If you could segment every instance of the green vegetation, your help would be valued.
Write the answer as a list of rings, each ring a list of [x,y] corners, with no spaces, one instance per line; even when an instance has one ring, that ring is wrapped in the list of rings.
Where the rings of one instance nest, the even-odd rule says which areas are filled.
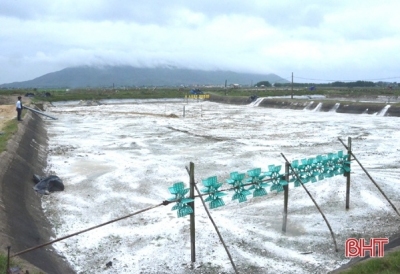
[[[8,140],[11,139],[12,135],[16,133],[18,128],[18,122],[16,119],[12,119],[12,120],[6,122],[6,123],[1,131],[2,132],[0,135],[0,153],[4,151],[5,151],[7,143]]]
[[[82,100],[89,100],[112,99],[134,99],[167,98],[184,98],[185,94],[188,94],[188,91],[181,91],[177,89],[157,88],[146,89],[126,89],[122,90],[114,89],[76,89],[68,91],[65,90],[59,91],[52,90],[47,92],[51,94],[51,96],[40,96],[42,94],[39,92],[39,96],[34,96],[34,100],[48,101],[59,101]]]
[[[395,81],[394,83],[382,82],[362,81],[358,80],[360,81],[354,81],[346,82],[336,81],[329,83],[293,83],[294,88],[295,87],[309,87],[311,86],[323,88],[326,87],[338,87],[353,88],[368,87],[372,88],[377,86],[382,87],[386,87],[390,88],[397,87],[397,83]],[[275,83],[275,87],[289,87],[293,84],[291,83]]]
[[[348,270],[339,273],[350,274],[385,274],[400,273],[400,251],[395,251],[397,252],[392,252],[387,254],[382,258],[373,258],[359,263],[353,266]]]
[[[183,98],[190,93],[190,88],[157,87],[147,88],[143,87],[141,88],[132,88],[114,89],[110,88],[70,89],[42,89],[0,90],[0,95],[24,95],[27,93],[34,93],[33,101],[50,101],[89,100],[112,99],[124,99],[175,98]],[[312,90],[309,89],[310,85],[304,84],[298,84],[293,86],[293,91],[290,84],[271,87],[267,83],[263,83],[265,87],[243,87],[239,88],[207,87],[196,87],[206,93],[224,96],[239,96],[248,97],[254,95],[260,97],[273,96],[310,95],[323,95],[327,97],[336,97],[353,98],[367,96],[400,96],[400,88],[396,87],[390,89],[386,87],[372,87],[368,86],[362,87],[352,87],[340,86],[334,87],[330,86],[318,85]]]
[[[373,82],[369,81],[365,81],[347,82],[341,82],[337,81],[330,84],[333,87],[374,87],[376,84]]]
[[[270,87],[273,85],[268,81],[260,81],[262,82],[258,82],[255,86],[256,87]]]
[[[24,92],[23,94],[25,94],[26,91],[22,90],[14,89],[0,89],[0,95],[5,95],[10,96],[8,95],[13,95],[17,96],[18,95],[22,95],[21,91]]]
[[[4,254],[0,253],[0,273],[8,273],[6,272],[7,268],[6,270],[7,266],[7,256]]]
[[[16,267],[20,267],[22,269],[29,271],[29,273],[34,274],[42,274],[44,273],[40,271],[39,272],[37,268],[33,267],[28,267],[26,263],[22,260],[16,259],[18,260],[11,259],[10,262],[10,268]],[[1,253],[0,251],[0,273],[7,273],[7,256],[5,253]]]

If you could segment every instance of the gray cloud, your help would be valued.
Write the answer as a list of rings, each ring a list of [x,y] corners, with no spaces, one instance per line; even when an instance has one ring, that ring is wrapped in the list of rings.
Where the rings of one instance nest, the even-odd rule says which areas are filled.
[[[208,1],[185,1],[181,0],[163,1],[137,1],[77,0],[61,1],[39,0],[34,2],[27,0],[5,0],[0,3],[0,83],[27,80],[68,66],[85,65],[123,64],[141,66],[171,65],[201,69],[227,69],[236,71],[264,73],[276,73],[284,77],[290,77],[291,72],[311,78],[333,79],[344,79],[353,78],[351,74],[361,79],[381,78],[396,75],[400,58],[397,52],[400,45],[400,35],[397,29],[400,21],[397,16],[391,14],[400,7],[398,1],[387,1],[384,6],[375,1],[338,1],[332,2],[310,1]]]

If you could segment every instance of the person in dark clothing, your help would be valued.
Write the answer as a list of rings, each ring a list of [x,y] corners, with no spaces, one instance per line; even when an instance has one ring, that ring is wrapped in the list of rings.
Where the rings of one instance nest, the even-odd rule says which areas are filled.
[[[21,116],[22,111],[23,107],[21,99],[21,96],[18,96],[18,100],[16,104],[17,117],[18,121],[22,121]]]

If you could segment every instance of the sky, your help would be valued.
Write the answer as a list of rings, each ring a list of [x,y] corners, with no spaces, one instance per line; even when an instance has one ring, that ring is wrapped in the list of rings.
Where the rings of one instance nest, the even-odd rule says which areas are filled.
[[[0,8],[0,84],[29,80],[67,67],[86,65],[130,65],[140,67],[171,66],[207,70],[227,70],[265,74],[274,73],[290,81],[293,74],[295,82],[324,82],[361,80],[398,82],[400,78],[399,70],[400,62],[400,33],[398,29],[400,18],[396,12],[400,7],[400,2],[396,0],[374,1],[370,0],[310,1],[289,1],[237,0],[227,1],[195,0],[191,1],[175,0],[167,1],[155,0],[61,0],[57,1],[45,0],[1,0]]]
[[[346,114],[318,111],[319,108],[299,110],[284,110],[253,106],[220,104],[206,101],[176,100],[107,100],[98,105],[93,102],[57,102],[45,111],[58,120],[45,119],[49,139],[47,148],[42,148],[48,156],[48,165],[43,175],[55,174],[63,180],[66,190],[42,196],[42,206],[53,227],[57,239],[159,204],[174,196],[167,190],[177,181],[189,187],[189,177],[185,167],[194,162],[194,177],[199,189],[205,189],[201,180],[214,176],[224,185],[219,190],[230,188],[226,182],[231,172],[245,173],[250,169],[261,168],[262,172],[268,171],[270,165],[281,166],[280,174],[284,173],[284,160],[281,153],[291,162],[345,150],[338,137],[347,144],[347,137],[352,137],[352,152],[396,207],[400,208],[399,168],[397,164],[400,159],[398,146],[400,119],[376,114]],[[277,193],[266,186],[267,195],[260,197],[247,196],[247,201],[242,203],[232,200],[234,191],[225,191],[224,206],[209,211],[240,273],[327,273],[350,260],[345,257],[344,244],[347,238],[388,237],[399,232],[398,217],[396,213],[356,162],[351,162],[350,210],[345,210],[346,178],[340,175],[305,185],[325,215],[334,233],[338,248],[336,253],[328,227],[303,188],[289,184],[287,232],[282,232],[283,193]],[[58,242],[52,246],[65,257],[77,273],[235,273],[200,200],[195,198],[196,260],[193,271],[189,270],[191,261],[189,227],[189,216],[178,218],[172,204],[155,208],[121,221]],[[112,262],[112,267],[106,268],[107,262]],[[387,105],[382,102],[382,110]]]

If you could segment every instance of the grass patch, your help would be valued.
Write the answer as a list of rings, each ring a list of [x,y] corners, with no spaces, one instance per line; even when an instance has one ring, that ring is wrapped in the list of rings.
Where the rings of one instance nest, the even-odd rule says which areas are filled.
[[[7,273],[6,269],[7,267],[7,256],[4,254],[0,253],[0,273]]]
[[[0,139],[0,153],[6,150],[7,142],[17,131],[18,129],[18,121],[15,119],[11,119],[13,120],[8,121],[1,130]]]
[[[7,90],[0,90],[0,95],[4,95],[33,93],[36,95],[32,99],[34,102],[39,101],[46,101],[53,102],[57,101],[84,100],[117,99],[134,99],[183,98],[190,93],[191,87],[131,87],[129,88],[89,88],[67,89],[42,89],[38,90],[26,89],[21,89],[9,91]],[[400,96],[400,89],[389,90],[378,87],[364,88],[343,88],[319,87],[315,90],[310,90],[306,88],[294,88],[292,92],[291,87],[285,87],[277,88],[271,87],[265,88],[243,87],[239,88],[207,87],[199,87],[205,93],[223,96],[244,97],[248,97],[252,95],[257,95],[258,97],[291,96],[292,94],[296,96],[303,95],[323,95],[328,98],[333,97],[342,97],[351,99],[366,96],[370,97],[383,96],[395,97]],[[45,96],[47,92],[51,96]]]
[[[180,91],[177,89],[169,89],[165,88],[163,89],[140,89],[118,90],[104,90],[98,89],[84,90],[80,89],[68,91],[53,91],[49,92],[52,96],[46,97],[35,96],[33,100],[36,101],[47,101],[51,102],[62,101],[93,100],[110,99],[148,99],[171,98],[184,98],[188,91]]]
[[[34,274],[44,274],[43,272],[34,267],[29,267],[25,261],[19,259],[13,260],[15,259],[10,259],[10,268],[17,267],[24,270],[24,274],[26,269],[29,273]],[[1,253],[0,251],[0,273],[7,273],[7,256],[5,253]]]
[[[378,274],[376,273],[385,274],[400,273],[400,251],[395,251],[397,252],[392,252],[387,254],[382,258],[373,258],[363,262],[361,262],[351,267],[352,268],[339,273],[348,274]]]

